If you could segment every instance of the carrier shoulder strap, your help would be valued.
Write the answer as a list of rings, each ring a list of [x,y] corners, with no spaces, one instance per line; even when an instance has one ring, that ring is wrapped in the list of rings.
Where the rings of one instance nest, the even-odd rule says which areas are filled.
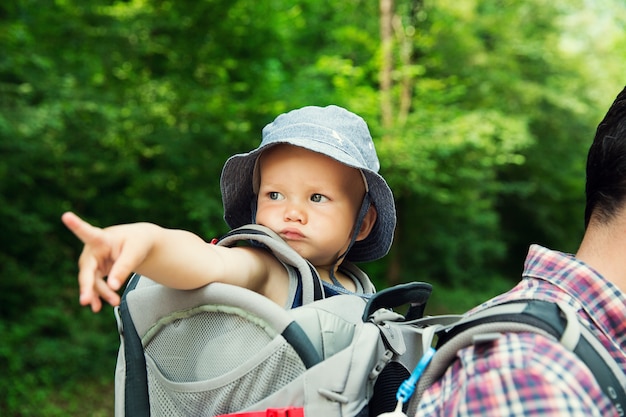
[[[457,351],[468,346],[498,339],[503,333],[520,332],[532,332],[555,338],[568,349],[572,351],[583,361],[593,374],[602,390],[622,416],[626,405],[626,376],[613,357],[585,325],[581,323],[575,310],[569,305],[538,300],[521,300],[490,307],[473,315],[465,317],[453,324],[441,326],[436,332],[437,338],[437,349],[429,365],[419,379],[415,394],[409,402],[408,415],[414,415],[418,404],[424,392],[443,375],[456,356]]]
[[[302,285],[302,304],[306,304],[324,298],[324,293],[321,280],[317,272],[311,263],[306,260],[280,238],[277,234],[267,227],[255,224],[248,224],[230,231],[218,240],[217,244],[223,246],[234,246],[241,241],[250,241],[254,244],[268,248],[280,261],[297,269],[301,277]]]
[[[127,302],[127,296],[130,291],[134,290],[141,276],[134,273],[128,282],[121,299],[120,305],[114,309],[118,320],[118,326],[122,339],[124,354],[125,371],[124,386],[124,416],[130,416],[145,417],[150,416],[149,400],[146,363],[141,340],[134,325]]]

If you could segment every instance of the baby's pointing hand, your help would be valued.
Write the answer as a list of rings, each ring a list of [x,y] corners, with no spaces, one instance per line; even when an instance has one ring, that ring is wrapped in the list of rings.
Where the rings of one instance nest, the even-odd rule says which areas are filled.
[[[102,304],[101,298],[112,305],[119,305],[120,297],[116,292],[122,285],[135,266],[139,263],[145,254],[144,250],[133,251],[132,245],[128,245],[123,252],[125,244],[130,233],[122,233],[125,226],[116,226],[104,229],[93,226],[80,218],[72,212],[67,212],[62,215],[62,222],[85,244],[78,261],[79,271],[78,276],[80,295],[80,304],[84,306],[91,305],[92,311],[96,312],[100,311]]]

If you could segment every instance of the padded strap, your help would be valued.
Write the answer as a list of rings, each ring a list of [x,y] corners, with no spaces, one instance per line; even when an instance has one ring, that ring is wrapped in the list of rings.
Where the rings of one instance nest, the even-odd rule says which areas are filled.
[[[415,415],[417,406],[424,392],[445,373],[450,364],[455,360],[457,351],[473,344],[475,336],[489,334],[499,338],[502,331],[511,332],[528,332],[539,333],[549,337],[549,334],[542,331],[533,325],[505,322],[507,323],[488,323],[477,325],[466,329],[450,339],[436,350],[436,352],[427,368],[420,378],[414,394],[410,399],[408,411],[407,415]]]
[[[231,230],[216,243],[221,246],[235,246],[239,241],[248,240],[255,242],[269,249],[280,261],[297,269],[300,274],[302,283],[302,304],[306,304],[324,298],[324,292],[322,286],[322,282],[317,272],[313,266],[288,245],[274,232],[270,229],[260,225],[250,224]]]
[[[127,294],[134,289],[139,281],[140,275],[134,274],[130,279],[122,296],[119,308],[119,314],[122,323],[121,330],[123,336],[125,369],[126,373],[125,380],[125,389],[124,400],[125,416],[149,417],[150,413],[148,387],[146,365],[142,343],[133,323],[127,303]]]
[[[604,393],[621,412],[626,405],[626,377],[617,363],[595,336],[583,325],[578,320],[570,306],[539,300],[520,300],[487,308],[474,315],[468,316],[438,332],[437,351],[430,364],[420,379],[415,394],[409,402],[408,415],[414,415],[423,393],[444,374],[456,357],[457,351],[481,340],[495,340],[505,333],[533,332],[564,342],[564,346],[575,344],[572,351],[583,361],[593,374]]]

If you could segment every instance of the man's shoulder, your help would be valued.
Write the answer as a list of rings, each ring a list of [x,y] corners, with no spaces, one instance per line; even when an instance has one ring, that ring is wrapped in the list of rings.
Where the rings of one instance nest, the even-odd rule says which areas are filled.
[[[515,332],[505,333],[493,341],[473,344],[459,351],[457,356],[461,366],[468,375],[494,372],[513,372],[518,369],[528,372],[539,371],[547,379],[557,376],[566,374],[572,371],[576,373],[576,365],[579,361],[576,355],[563,346],[559,341],[547,336],[536,333],[528,332],[519,333]]]
[[[609,408],[590,371],[574,354],[553,338],[534,333],[511,333],[503,334],[493,341],[471,345],[458,351],[457,358],[442,377],[426,390],[419,405],[420,415],[470,415],[477,415],[503,412],[507,415],[515,409],[524,411],[524,415],[539,415],[542,409],[553,415],[568,413],[562,415],[597,415],[585,413],[594,408],[599,409],[596,405]]]

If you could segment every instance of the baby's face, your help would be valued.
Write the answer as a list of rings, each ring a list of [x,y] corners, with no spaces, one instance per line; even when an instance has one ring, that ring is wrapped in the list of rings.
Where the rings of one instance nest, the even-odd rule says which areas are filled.
[[[359,170],[349,167],[321,154],[290,145],[278,145],[262,153],[259,162],[260,182],[256,218],[257,223],[268,227],[278,234],[296,251],[315,266],[332,265],[340,254],[347,250],[352,234],[357,215],[365,193],[363,178]]]

